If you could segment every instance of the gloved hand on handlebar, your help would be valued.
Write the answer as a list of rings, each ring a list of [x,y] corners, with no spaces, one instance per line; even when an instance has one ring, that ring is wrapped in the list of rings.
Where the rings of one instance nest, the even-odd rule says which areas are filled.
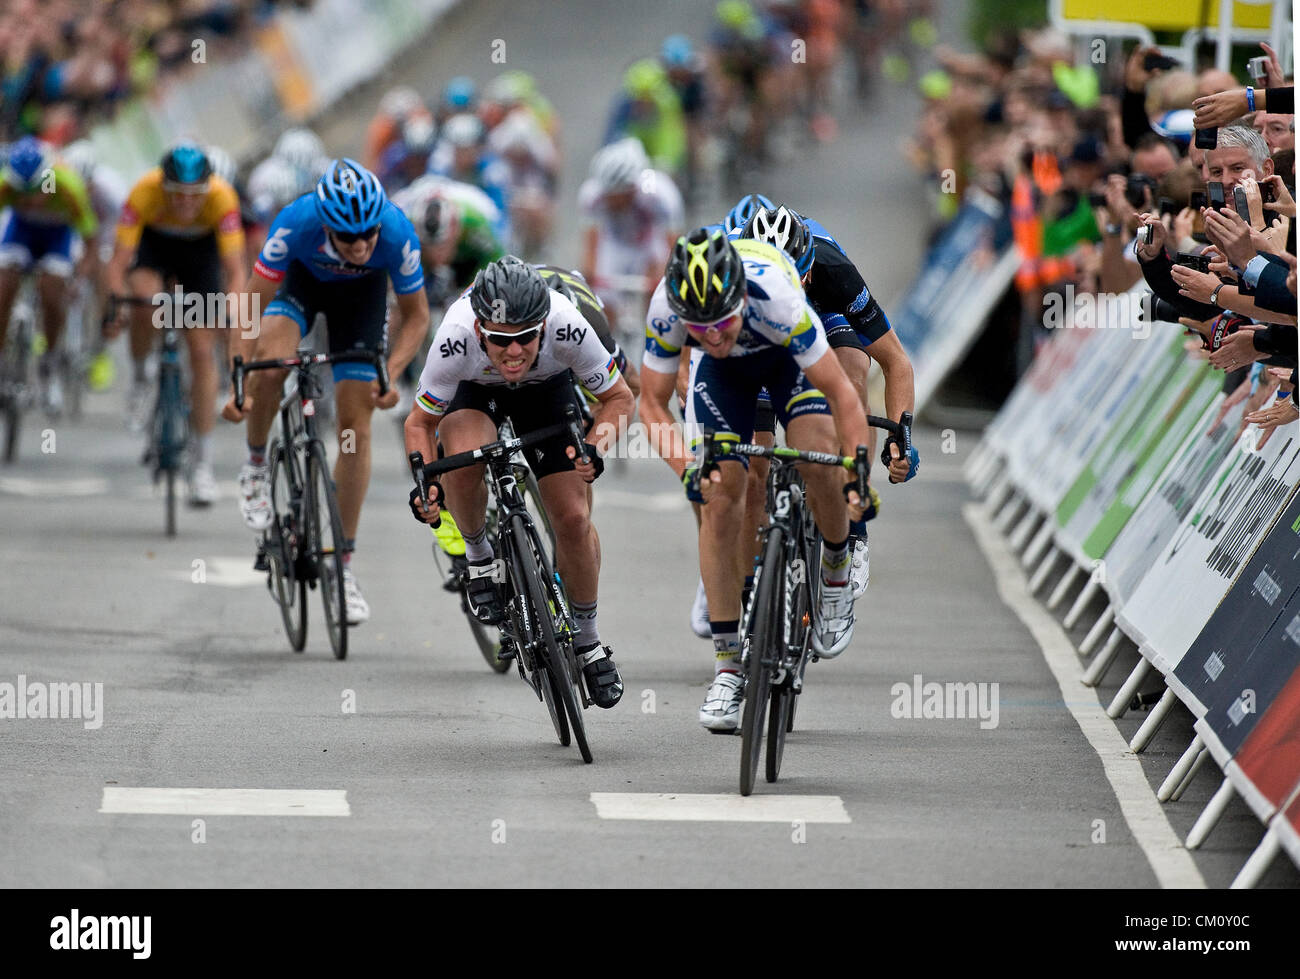
[[[899,483],[908,481],[914,477],[919,469],[919,454],[915,445],[910,446],[906,454],[902,454],[901,443],[891,435],[886,441],[882,459],[889,467],[889,479],[891,483]]]
[[[409,495],[409,503],[413,515],[418,522],[437,528],[441,525],[440,506],[444,498],[441,484],[435,483],[429,487],[429,493],[426,501],[430,508],[426,513],[420,506],[418,488],[412,488]]]
[[[584,464],[579,458],[575,448],[571,445],[567,447],[566,452],[568,458],[575,461],[575,469],[587,483],[594,482],[604,471],[605,465],[596,446],[588,442],[583,442],[587,460]]]

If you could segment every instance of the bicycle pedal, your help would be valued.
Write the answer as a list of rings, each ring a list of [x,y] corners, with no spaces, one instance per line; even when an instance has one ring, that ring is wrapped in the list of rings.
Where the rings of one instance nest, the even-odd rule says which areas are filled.
[[[502,643],[497,652],[497,657],[499,661],[506,662],[517,658],[517,650],[512,646]]]

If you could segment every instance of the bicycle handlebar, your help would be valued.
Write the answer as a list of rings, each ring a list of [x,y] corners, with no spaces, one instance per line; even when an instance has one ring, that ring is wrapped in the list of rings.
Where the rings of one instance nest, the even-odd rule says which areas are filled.
[[[701,460],[700,479],[707,479],[718,466],[715,456],[719,445],[726,445],[728,454],[774,459],[789,464],[805,462],[842,467],[856,474],[856,483],[846,484],[846,493],[851,488],[856,490],[861,501],[868,498],[867,482],[870,472],[870,462],[865,446],[858,446],[854,456],[839,456],[828,453],[803,451],[781,447],[767,447],[720,438],[714,430],[707,428],[704,431],[703,452]],[[906,458],[911,449],[911,433],[912,413],[903,411],[898,422],[884,417],[869,415],[867,421],[869,425],[887,431],[889,435],[881,455],[882,462],[888,467],[890,460],[889,445],[894,444],[900,445],[900,458]]]
[[[255,370],[301,368],[319,364],[350,363],[370,363],[377,371],[381,397],[388,393],[390,386],[386,360],[381,354],[370,350],[359,350],[320,354],[308,354],[282,359],[274,359],[245,363],[241,355],[233,358],[231,378],[234,390],[236,407],[242,411],[244,400],[244,375]]]
[[[502,457],[507,458],[515,452],[539,443],[560,434],[576,435],[578,448],[582,445],[581,430],[576,409],[570,407],[566,412],[566,420],[531,432],[523,436],[498,440],[469,451],[458,453],[426,464],[420,452],[410,452],[408,459],[417,485],[421,490],[422,498],[427,497],[426,482],[444,473]]]

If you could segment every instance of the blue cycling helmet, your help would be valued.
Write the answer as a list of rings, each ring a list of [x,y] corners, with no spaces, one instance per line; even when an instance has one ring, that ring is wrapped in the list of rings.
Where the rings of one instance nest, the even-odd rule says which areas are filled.
[[[342,158],[331,163],[316,187],[315,205],[319,218],[325,226],[335,231],[356,234],[364,233],[379,224],[386,197],[384,190],[375,175],[352,159]]]
[[[443,89],[442,100],[444,105],[458,111],[464,111],[471,110],[477,99],[477,88],[474,80],[466,76],[458,76],[451,79]]]
[[[691,42],[685,35],[675,34],[665,39],[661,51],[661,58],[664,64],[670,68],[686,67],[691,64],[694,52]]]
[[[775,206],[771,200],[760,194],[748,194],[741,198],[724,220],[723,225],[728,233],[743,229],[758,208],[771,209]]]
[[[177,143],[166,152],[161,161],[164,178],[168,183],[185,184],[200,184],[207,180],[211,174],[211,165],[208,157],[200,145],[192,141],[186,140]]]
[[[784,204],[773,208],[756,210],[744,228],[742,236],[770,244],[786,252],[794,262],[798,274],[802,279],[811,270],[815,257],[814,242],[805,218]]]
[[[51,155],[48,146],[34,136],[25,136],[11,147],[6,167],[9,182],[24,190],[36,184],[50,164]]]

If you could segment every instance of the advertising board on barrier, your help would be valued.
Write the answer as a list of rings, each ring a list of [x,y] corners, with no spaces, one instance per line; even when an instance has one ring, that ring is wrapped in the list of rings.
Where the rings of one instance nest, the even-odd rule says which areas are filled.
[[[1062,533],[1072,541],[1075,532],[1087,533],[1079,546],[1085,560],[1094,560],[1105,555],[1115,539],[1164,471],[1174,454],[1201,418],[1221,387],[1221,380],[1205,361],[1186,360],[1169,384],[1155,411],[1142,419],[1122,441],[1115,462],[1076,511],[1074,518]]]
[[[1112,409],[1107,415],[1108,425],[1091,455],[1086,457],[1075,478],[1058,501],[1054,516],[1061,530],[1057,535],[1057,543],[1068,542],[1068,551],[1077,551],[1081,535],[1072,523],[1079,508],[1089,501],[1094,523],[1098,507],[1106,505],[1113,496],[1118,480],[1125,476],[1123,461],[1126,444],[1149,418],[1160,416],[1160,406],[1179,375],[1190,368],[1180,339],[1175,337],[1158,346],[1158,359],[1136,377],[1127,377],[1127,385],[1115,383],[1114,388],[1121,388],[1122,400],[1111,404]]]
[[[1166,544],[1178,530],[1234,445],[1245,407],[1244,403],[1238,403],[1215,425],[1224,397],[1220,394],[1209,404],[1156,484],[1147,494],[1105,554],[1105,572],[1099,581],[1115,609],[1123,608]]]
[[[1210,704],[1227,713],[1244,690],[1252,690],[1251,713],[1261,712],[1267,707],[1259,683],[1245,679],[1253,660],[1272,658],[1284,681],[1291,669],[1283,667],[1287,646],[1261,647],[1264,638],[1293,603],[1300,588],[1300,494],[1296,495],[1265,537],[1245,567],[1174,670],[1166,678],[1168,685],[1198,718],[1206,715]],[[1241,729],[1242,716],[1236,715],[1234,726],[1243,736],[1249,728]],[[1230,746],[1236,749],[1239,739]]]
[[[1297,638],[1286,639],[1287,662],[1293,669],[1288,676],[1282,675],[1283,686],[1268,690],[1269,706],[1257,713],[1258,719],[1244,735],[1231,727],[1231,716],[1211,710],[1194,725],[1215,759],[1259,818],[1266,821],[1290,798],[1300,784],[1300,670],[1295,670]],[[1293,608],[1273,629],[1300,632],[1300,609]],[[1261,661],[1260,675],[1271,682],[1282,673],[1280,667],[1265,671],[1270,664]],[[1280,648],[1271,633],[1261,645]],[[1239,717],[1242,713],[1241,704],[1238,700],[1232,709]],[[1255,682],[1255,678],[1247,677],[1245,682]]]
[[[1141,653],[1165,675],[1173,670],[1262,539],[1300,479],[1300,441],[1292,425],[1278,430],[1262,449],[1256,447],[1258,429],[1252,426],[1241,436],[1174,536],[1170,539],[1125,607],[1116,616],[1116,622],[1139,646]]]

